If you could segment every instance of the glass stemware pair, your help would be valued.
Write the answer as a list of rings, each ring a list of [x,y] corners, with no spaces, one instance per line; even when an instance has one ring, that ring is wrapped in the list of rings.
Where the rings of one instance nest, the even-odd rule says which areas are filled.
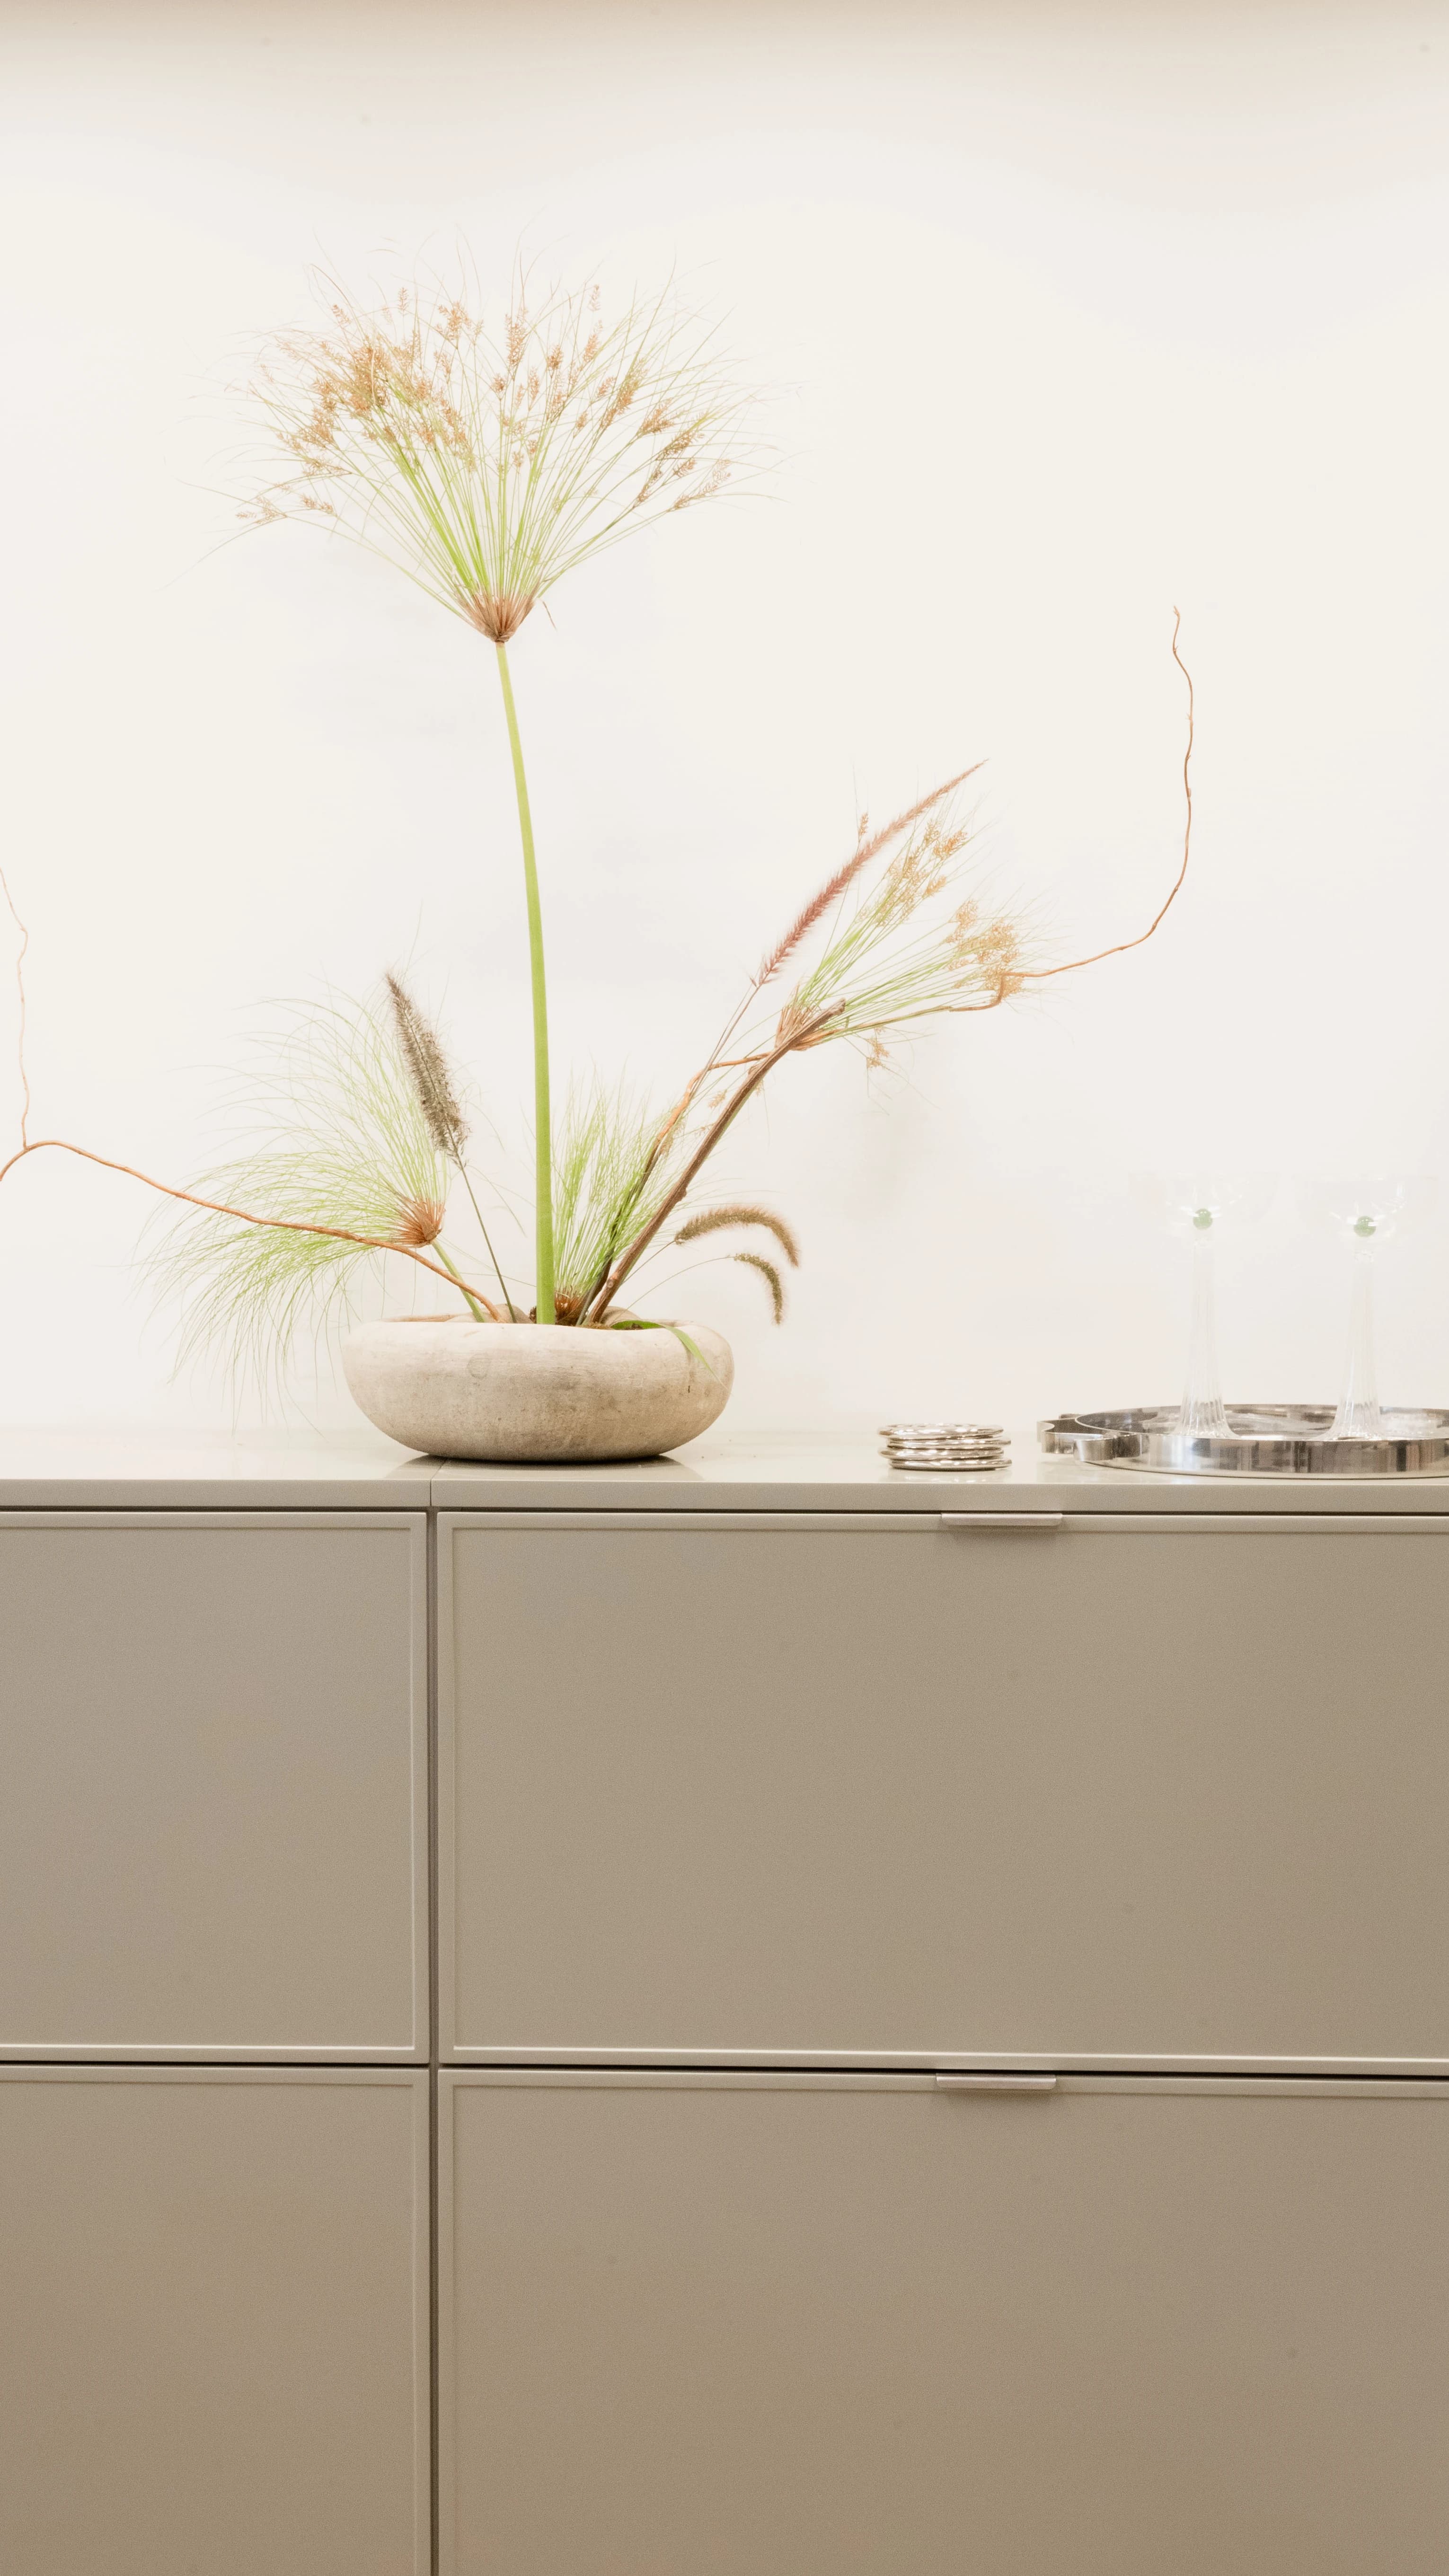
[[[1418,1220],[1433,1199],[1434,1183],[1418,1179],[1378,1178],[1308,1184],[1299,1202],[1310,1221],[1330,1226],[1353,1247],[1347,1356],[1330,1437],[1379,1439],[1385,1422],[1378,1396],[1373,1306],[1377,1246]],[[1200,1436],[1226,1435],[1231,1427],[1222,1396],[1217,1349],[1215,1305],[1216,1240],[1222,1224],[1248,1224],[1265,1214],[1275,1192],[1272,1180],[1189,1176],[1146,1180],[1137,1185],[1139,1198],[1192,1244],[1192,1288],[1187,1367],[1177,1429]]]

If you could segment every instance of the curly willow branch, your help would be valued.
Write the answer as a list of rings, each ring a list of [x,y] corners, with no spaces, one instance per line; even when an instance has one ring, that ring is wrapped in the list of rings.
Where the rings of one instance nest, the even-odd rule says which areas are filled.
[[[97,1165],[135,1179],[163,1195],[246,1224],[337,1239],[368,1249],[398,1253],[481,1304],[493,1321],[505,1320],[482,1292],[411,1247],[390,1239],[373,1237],[318,1223],[261,1216],[201,1197],[196,1194],[159,1181],[134,1168],[62,1139],[40,1139],[24,1144],[0,1169],[0,1184],[25,1156],[49,1148],[66,1151]]]
[[[26,1062],[27,1001],[24,968],[29,942],[28,927],[21,919],[13,901],[4,871],[0,868],[0,890],[20,936],[20,944],[16,959],[15,974],[19,1000],[18,1063],[22,1092],[22,1112],[20,1126],[21,1146],[24,1151],[28,1141],[28,1120],[32,1102]]]
[[[1147,929],[1136,937],[1085,957],[1044,970],[1023,970],[1023,981],[1041,980],[1074,971],[1118,954],[1126,953],[1145,943],[1152,937],[1171,908],[1183,884],[1188,869],[1193,814],[1190,773],[1194,736],[1194,695],[1191,675],[1178,650],[1178,637],[1181,620],[1180,610],[1175,607],[1171,652],[1186,681],[1188,702],[1187,736],[1182,773],[1186,812],[1181,867],[1168,895]]]

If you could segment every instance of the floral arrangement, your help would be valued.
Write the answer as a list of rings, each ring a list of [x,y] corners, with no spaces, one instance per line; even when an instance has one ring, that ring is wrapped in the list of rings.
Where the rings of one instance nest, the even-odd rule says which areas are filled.
[[[799,1246],[784,1219],[754,1201],[697,1202],[710,1157],[785,1059],[843,1041],[878,1067],[895,1040],[933,1020],[996,1010],[1036,984],[1149,940],[1184,882],[1191,838],[1192,685],[1187,670],[1188,736],[1183,771],[1187,815],[1179,874],[1148,930],[1093,957],[1035,964],[1019,921],[981,896],[971,835],[953,804],[968,768],[878,828],[862,815],[854,847],[765,952],[716,1042],[667,1108],[591,1079],[553,1101],[542,893],[509,647],[533,611],[573,569],[633,531],[717,498],[748,468],[747,411],[704,327],[666,299],[604,319],[599,290],[533,292],[523,277],[496,311],[406,286],[374,310],[334,295],[321,330],[286,334],[266,349],[251,388],[271,463],[242,506],[249,524],[302,520],[379,553],[472,630],[496,662],[514,782],[527,913],[532,1007],[534,1188],[532,1281],[512,1275],[497,1241],[508,1208],[471,1160],[465,1091],[438,1032],[402,978],[390,972],[367,1004],[326,1002],[296,1014],[267,1045],[249,1094],[256,1143],[187,1190],[135,1173],[186,1212],[156,1258],[184,1310],[183,1352],[213,1341],[265,1371],[278,1364],[298,1326],[346,1306],[359,1266],[399,1256],[446,1285],[457,1309],[481,1320],[604,1328],[652,1323],[625,1305],[664,1246],[712,1243],[760,1276],[778,1322]],[[30,1137],[27,1087],[19,1147],[0,1175],[47,1146],[131,1170],[67,1139]]]

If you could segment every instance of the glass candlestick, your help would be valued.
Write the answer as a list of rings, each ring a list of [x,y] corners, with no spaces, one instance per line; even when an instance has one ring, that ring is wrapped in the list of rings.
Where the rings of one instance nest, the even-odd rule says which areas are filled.
[[[1329,1224],[1351,1247],[1348,1344],[1340,1396],[1332,1427],[1333,1437],[1372,1439],[1382,1438],[1384,1426],[1377,1385],[1374,1286],[1379,1244],[1416,1223],[1433,1202],[1435,1183],[1425,1179],[1394,1177],[1310,1184],[1303,1195],[1308,1216]]]
[[[1378,1229],[1372,1217],[1362,1214],[1354,1221],[1348,1350],[1341,1392],[1330,1436],[1375,1439],[1382,1435],[1383,1424],[1377,1389],[1376,1356],[1373,1314],[1374,1246]]]
[[[1225,1178],[1190,1175],[1186,1177],[1143,1176],[1133,1183],[1135,1197],[1163,1224],[1190,1243],[1191,1279],[1190,1317],[1183,1394],[1176,1428],[1196,1435],[1225,1436],[1231,1427],[1222,1395],[1216,1331],[1216,1244],[1223,1222],[1232,1227],[1256,1221],[1270,1205],[1275,1185],[1270,1177]]]
[[[1186,1432],[1207,1435],[1226,1433],[1229,1427],[1222,1395],[1216,1336],[1214,1211],[1204,1204],[1193,1211],[1191,1312],[1184,1390],[1177,1427]]]

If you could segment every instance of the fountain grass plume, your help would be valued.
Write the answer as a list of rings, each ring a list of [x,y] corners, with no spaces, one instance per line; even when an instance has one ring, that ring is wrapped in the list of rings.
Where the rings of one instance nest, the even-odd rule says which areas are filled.
[[[437,1151],[457,1170],[469,1199],[480,1234],[501,1293],[503,1314],[511,1321],[518,1317],[473,1186],[465,1154],[469,1133],[452,1066],[436,1029],[396,973],[389,969],[384,978],[399,1047],[423,1121]]]
[[[695,1214],[682,1225],[672,1239],[675,1245],[684,1245],[721,1230],[757,1226],[772,1233],[791,1266],[799,1267],[799,1246],[793,1229],[775,1212],[753,1203],[730,1202]]]
[[[400,1048],[422,1119],[436,1151],[461,1164],[469,1135],[451,1067],[438,1034],[395,972],[389,970],[384,977]]]
[[[764,1278],[771,1296],[773,1319],[777,1326],[783,1323],[785,1312],[785,1293],[783,1279],[778,1266],[767,1258],[751,1250],[741,1250],[729,1256],[737,1263],[750,1268]]]
[[[253,1373],[261,1384],[278,1375],[293,1341],[305,1326],[318,1333],[348,1311],[359,1267],[376,1267],[387,1252],[428,1252],[442,1274],[455,1281],[475,1320],[496,1310],[465,1284],[442,1240],[449,1192],[449,1157],[423,1107],[397,1026],[385,1005],[336,1000],[286,1007],[280,1030],[257,1043],[257,1064],[243,1092],[255,1141],[201,1177],[196,1190],[226,1206],[187,1212],[153,1252],[152,1267],[160,1291],[178,1303],[184,1317],[177,1364],[214,1342],[228,1350],[237,1375]]]

